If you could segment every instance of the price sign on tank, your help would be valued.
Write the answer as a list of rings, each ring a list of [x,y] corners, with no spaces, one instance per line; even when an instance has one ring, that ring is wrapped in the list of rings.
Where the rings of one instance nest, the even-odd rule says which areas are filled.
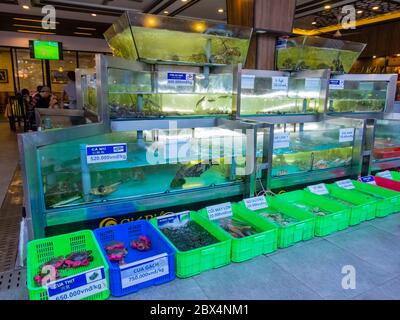
[[[195,75],[191,73],[183,73],[173,72],[169,72],[167,75],[167,81],[169,85],[185,87],[191,87],[194,85]]]
[[[339,136],[339,142],[352,142],[354,139],[354,128],[343,128],[345,129],[340,129]]]
[[[206,209],[210,220],[214,220],[222,218],[229,217],[233,215],[231,203],[229,202],[225,203],[212,206],[207,207]]]
[[[346,179],[346,180],[337,181],[336,183],[338,187],[345,189],[353,189],[355,188],[351,180],[350,179]]]
[[[289,78],[287,77],[272,77],[272,90],[286,91],[288,90],[288,86]]]
[[[332,90],[343,90],[344,88],[344,80],[331,79],[329,82],[329,89]]]
[[[249,209],[254,211],[256,210],[263,209],[268,207],[268,204],[266,198],[263,196],[257,196],[259,197],[255,197],[244,199],[245,206]]]
[[[388,179],[392,179],[392,176],[390,171],[387,170],[382,172],[377,173],[377,176]]]
[[[313,185],[308,187],[309,191],[313,193],[318,195],[322,195],[329,194],[329,192],[325,184],[322,183],[322,184]]]
[[[285,148],[289,148],[290,138],[290,134],[289,132],[285,132],[283,133],[275,133],[274,136],[274,140],[273,147],[274,149]]]
[[[126,142],[121,144],[115,144],[93,145],[86,145],[86,155],[88,164],[103,163],[108,162],[123,161],[127,160],[127,146]]]

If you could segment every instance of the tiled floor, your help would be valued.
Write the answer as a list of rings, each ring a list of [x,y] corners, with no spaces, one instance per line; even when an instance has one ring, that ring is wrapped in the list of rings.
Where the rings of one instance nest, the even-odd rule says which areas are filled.
[[[262,256],[243,263],[233,263],[225,267],[209,271],[188,279],[178,279],[164,285],[147,288],[136,293],[117,299],[130,299],[141,300],[145,299],[168,300],[228,299],[226,300],[268,299],[400,299],[400,236],[399,232],[400,224],[400,213],[383,218],[378,218],[324,238],[316,238],[309,241],[300,243],[266,256]],[[343,279],[342,268],[349,265],[355,268],[355,289],[342,289],[342,283]],[[27,299],[28,295],[25,287],[6,291],[0,291],[0,299]]]

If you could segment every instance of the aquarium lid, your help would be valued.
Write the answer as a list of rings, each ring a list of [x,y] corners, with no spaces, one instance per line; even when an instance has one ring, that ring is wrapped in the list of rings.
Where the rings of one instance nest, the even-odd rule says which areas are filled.
[[[146,14],[132,11],[127,11],[104,33],[106,39],[114,54],[126,59],[143,61],[149,63],[170,63],[197,65],[224,65],[240,63],[244,64],[246,60],[253,29],[248,27],[237,26],[211,21]],[[222,55],[233,59],[231,64],[222,60]],[[182,49],[186,52],[184,56],[180,56]]]

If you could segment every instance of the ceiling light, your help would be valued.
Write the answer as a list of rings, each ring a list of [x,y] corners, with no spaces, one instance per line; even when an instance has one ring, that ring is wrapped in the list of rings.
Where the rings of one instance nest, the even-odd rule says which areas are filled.
[[[329,10],[327,9],[331,9],[331,6],[330,5],[326,5],[325,4],[324,9]]]
[[[91,33],[78,32],[74,32],[74,34],[79,35],[85,35],[90,36],[93,34]]]
[[[318,22],[314,21],[313,20],[312,25],[316,25],[317,23]]]
[[[90,14],[94,17],[96,17],[98,15],[94,13]]]
[[[23,5],[22,8],[26,10],[29,10],[31,8],[27,5]]]
[[[218,10],[219,13],[223,13],[224,11],[225,10],[221,8],[219,9]]]
[[[32,28],[43,29],[43,27],[41,26],[36,26],[21,24],[13,24],[13,26],[17,27]]]
[[[54,35],[57,33],[49,32],[36,31],[28,30],[17,30],[17,32],[23,33],[27,33],[42,34],[50,35]]]
[[[400,57],[400,53],[396,55],[396,56]]]
[[[42,23],[42,20],[35,19],[19,18],[12,18],[15,20],[22,21],[35,22]],[[60,22],[55,22],[56,24],[60,24]],[[50,23],[51,25],[51,22]]]
[[[375,55],[374,54],[373,59],[376,59],[378,57]]]
[[[372,7],[372,10],[378,10],[379,8],[379,6],[376,6]]]
[[[164,11],[164,14],[168,14],[169,12],[168,11]]]
[[[187,0],[180,0],[183,2],[187,2]]]
[[[357,13],[360,14],[364,12],[362,10],[358,10]]]
[[[84,30],[96,31],[96,29],[95,28],[83,27],[77,27],[77,29]]]

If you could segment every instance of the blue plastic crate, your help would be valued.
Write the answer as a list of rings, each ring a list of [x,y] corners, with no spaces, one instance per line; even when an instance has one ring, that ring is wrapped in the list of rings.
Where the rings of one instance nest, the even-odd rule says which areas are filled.
[[[111,295],[118,297],[136,292],[144,288],[165,283],[175,279],[175,251],[173,247],[165,241],[158,231],[147,221],[142,220],[93,230],[95,235],[109,266],[110,289]],[[118,262],[111,262],[108,258],[104,247],[112,241],[118,241],[123,242],[128,250],[128,254],[125,258],[125,264],[120,266]],[[146,235],[151,240],[151,249],[147,251],[138,251],[130,247],[130,242],[142,235]],[[152,268],[153,263],[158,263],[158,268]],[[142,283],[144,275],[148,279]]]

